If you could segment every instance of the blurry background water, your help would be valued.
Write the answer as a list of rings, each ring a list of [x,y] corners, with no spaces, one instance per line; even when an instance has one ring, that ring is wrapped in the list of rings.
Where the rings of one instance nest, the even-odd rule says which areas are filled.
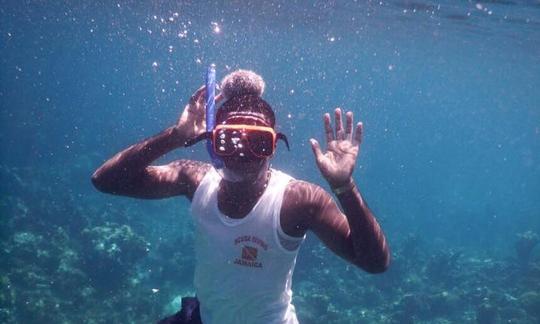
[[[276,108],[279,129],[290,137],[292,152],[280,148],[273,165],[297,177],[327,187],[315,166],[308,140],[312,136],[322,141],[322,114],[339,106],[352,111],[365,123],[365,139],[354,177],[386,231],[395,260],[389,272],[374,277],[355,269],[331,254],[311,235],[300,252],[293,289],[300,320],[305,323],[501,322],[526,323],[540,321],[540,262],[536,246],[540,229],[540,2],[536,0],[446,1],[233,1],[229,2],[183,1],[56,2],[4,0],[0,2],[0,200],[1,269],[0,323],[99,323],[104,322],[149,323],[174,310],[178,296],[193,294],[192,226],[187,199],[179,198],[160,201],[142,201],[100,194],[90,185],[89,176],[102,162],[120,150],[173,124],[192,92],[202,84],[206,67],[215,62],[220,77],[237,68],[253,69],[264,77],[268,87],[264,97]],[[179,158],[208,159],[203,146],[168,154],[163,161]]]

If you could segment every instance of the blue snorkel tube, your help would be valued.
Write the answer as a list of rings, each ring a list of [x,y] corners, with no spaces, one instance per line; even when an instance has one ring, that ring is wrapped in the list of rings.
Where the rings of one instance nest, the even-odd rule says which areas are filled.
[[[216,79],[216,74],[215,65],[211,64],[208,68],[206,76],[206,132],[212,132],[215,126],[215,101]],[[210,156],[212,163],[216,169],[220,169],[224,166],[223,162],[214,152],[211,137],[207,141],[207,150]]]

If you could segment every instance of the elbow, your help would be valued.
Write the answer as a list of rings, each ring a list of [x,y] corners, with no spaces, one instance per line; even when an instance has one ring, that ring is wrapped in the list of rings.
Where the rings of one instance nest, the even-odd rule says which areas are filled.
[[[367,272],[373,274],[378,274],[383,273],[388,270],[391,262],[391,255],[390,250],[383,237],[382,243],[379,249],[374,249],[370,255],[367,258],[364,263],[365,267],[361,267]]]
[[[99,191],[105,193],[111,193],[115,190],[111,187],[110,181],[107,181],[107,178],[101,173],[99,169],[93,173],[91,177],[91,181],[94,187]]]
[[[391,262],[389,254],[386,254],[380,258],[376,260],[372,260],[369,262],[357,263],[358,268],[359,267],[368,273],[373,274],[379,274],[383,273],[387,271],[389,267]]]
[[[368,267],[364,267],[364,270],[369,273],[372,274],[379,274],[383,273],[387,271],[389,267],[389,262],[385,263],[383,263],[375,265],[372,265]]]
[[[134,179],[126,177],[121,174],[118,174],[114,172],[105,171],[98,169],[91,177],[91,181],[94,187],[99,191],[103,193],[111,194],[116,195],[132,195],[136,193],[136,187]]]

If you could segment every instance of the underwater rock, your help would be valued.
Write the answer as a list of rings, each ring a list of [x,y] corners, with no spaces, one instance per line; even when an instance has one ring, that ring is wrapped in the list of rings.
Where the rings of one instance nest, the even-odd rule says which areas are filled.
[[[14,318],[13,309],[15,303],[15,299],[16,295],[9,278],[6,276],[2,276],[0,279],[0,323],[10,323],[15,322]]]
[[[41,243],[42,237],[36,235],[31,232],[18,232],[13,235],[12,239],[14,244],[14,247],[19,250],[23,253],[28,252],[32,255],[34,255],[33,251],[29,252],[28,250],[34,250],[37,244]]]
[[[0,164],[0,182],[2,185],[2,191],[8,191],[3,188],[8,188],[10,193],[20,195],[24,195],[28,193],[27,189],[28,185],[27,182],[22,179],[19,173],[24,173],[24,171],[16,168],[10,168]]]
[[[527,231],[528,232],[521,233],[517,235],[518,239],[515,244],[516,253],[517,253],[518,262],[522,265],[527,265],[531,257],[533,250],[540,240],[539,236],[535,232]]]
[[[452,291],[444,291],[434,294],[429,297],[429,304],[431,313],[439,316],[442,315],[448,315],[452,314],[455,310],[459,308],[461,301],[460,297]]]
[[[445,284],[449,286],[452,286],[460,272],[460,268],[459,263],[462,253],[460,252],[455,252],[451,250],[446,251],[441,251],[438,253],[431,256],[426,265],[424,271],[427,277],[431,280],[435,282]]]
[[[492,295],[492,291],[488,287],[484,286],[479,286],[481,287],[471,287],[467,292],[466,290],[467,299],[472,303],[476,305],[480,304],[485,300],[489,298],[488,296]]]
[[[401,313],[404,317],[401,319],[407,322],[412,319],[413,314],[416,318],[416,316],[421,315],[429,317],[430,311],[429,299],[425,295],[421,294],[413,294],[409,293],[404,295],[398,303],[398,307]]]
[[[414,233],[409,233],[404,240],[402,244],[400,244],[400,251],[402,255],[408,258],[417,259],[421,253],[421,239],[419,235]]]
[[[298,282],[299,286],[294,297],[294,301],[295,305],[298,309],[298,316],[302,322],[310,323],[320,321],[321,316],[325,315],[331,302],[329,296],[321,292],[321,287],[310,281],[304,281]]]
[[[162,283],[167,280],[174,282],[178,280],[178,278],[191,278],[194,270],[195,258],[193,253],[185,253],[185,251],[193,251],[194,247],[194,239],[187,240],[187,241],[181,238],[175,238],[173,239],[159,242],[153,246],[153,252],[149,257],[147,261],[154,265],[152,272],[145,272],[143,275],[145,279],[151,282],[158,282]],[[184,247],[181,249],[177,248],[180,246]]]
[[[20,271],[28,267],[38,267],[41,269],[52,270],[55,266],[55,257],[51,250],[51,244],[41,235],[25,231],[23,232],[15,232],[7,242],[5,248],[6,256],[10,263],[16,270]],[[28,260],[32,260],[32,264],[28,264]]]
[[[528,289],[533,290],[540,291],[540,262],[530,262],[521,276],[520,284],[527,288]]]
[[[181,302],[183,297],[186,296],[194,296],[192,295],[184,294],[180,294],[175,296],[164,306],[162,313],[165,314],[173,314],[177,312],[181,309]]]
[[[55,281],[54,289],[61,297],[81,304],[84,297],[81,292],[81,289],[73,289],[73,287],[79,287],[83,283],[88,281],[88,278],[84,272],[77,267],[80,260],[77,251],[67,248],[66,248],[60,256],[59,264],[55,274],[55,276],[60,279]]]
[[[529,315],[531,315],[540,319],[540,292],[534,291],[530,291],[524,293],[518,298],[521,305],[526,311]]]
[[[65,322],[64,306],[70,302],[57,297],[51,287],[52,283],[48,281],[51,278],[44,274],[40,274],[31,272],[27,274],[27,278],[33,282],[27,289],[17,289],[16,294],[14,310],[15,310],[16,323],[60,323]]]
[[[400,255],[394,253],[392,257],[392,266],[388,268],[388,270],[381,274],[379,274],[370,279],[379,289],[384,290],[390,290],[394,287],[400,286],[407,283],[406,281],[410,278],[405,278],[406,275],[410,266],[408,262]]]
[[[10,229],[16,229],[20,231],[27,230],[32,227],[28,225],[32,223],[30,212],[30,209],[27,205],[25,201],[19,197],[15,196],[6,196],[2,198],[0,207],[2,211],[0,215],[3,226],[2,227],[2,233],[4,238],[7,235],[11,234]]]
[[[399,324],[413,324],[416,322],[416,318],[415,314],[410,314],[404,311],[399,311],[392,315],[392,323]]]
[[[148,242],[142,237],[134,233],[129,225],[120,225],[113,223],[107,223],[103,226],[97,226],[83,231],[83,256],[81,261],[86,274],[90,277],[92,281],[102,288],[115,289],[128,279],[128,274],[132,273],[136,262],[147,255],[148,251]]]
[[[499,313],[502,322],[505,323],[527,323],[527,315],[525,311],[518,307],[505,305],[500,308]]]
[[[478,324],[492,324],[497,323],[498,319],[498,316],[496,307],[488,303],[483,303],[477,308],[476,313],[476,319]]]

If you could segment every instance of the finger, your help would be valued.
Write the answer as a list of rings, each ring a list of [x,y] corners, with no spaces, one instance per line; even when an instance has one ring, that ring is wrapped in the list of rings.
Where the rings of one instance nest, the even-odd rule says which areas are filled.
[[[215,102],[216,106],[220,106],[225,100],[226,99],[224,95],[222,93],[218,94],[215,98]]]
[[[342,113],[340,108],[336,108],[335,111],[335,119],[336,135],[336,139],[339,140],[343,140],[344,138],[344,134],[342,120]]]
[[[334,140],[334,136],[332,127],[331,126],[330,115],[327,113],[325,113],[323,118],[324,120],[324,124],[326,139],[327,143],[328,143]]]
[[[323,154],[320,148],[320,146],[317,140],[313,139],[310,139],[311,146],[317,162],[319,164],[323,157]]]
[[[202,97],[203,99],[206,92],[206,86],[202,85],[199,89],[194,92],[189,101],[190,104],[196,104],[201,98]]]
[[[352,135],[353,137],[352,131],[353,131],[352,127],[353,121],[353,112],[349,111],[346,115],[346,131],[345,136],[347,140],[352,141]]]
[[[355,145],[359,145],[362,143],[363,135],[363,123],[361,122],[359,122],[356,127],[355,135],[353,143]]]
[[[202,86],[195,94],[195,104],[192,106],[195,108],[195,112],[200,116],[205,115],[206,111],[206,86]]]
[[[196,100],[199,105],[203,105],[206,103],[207,91],[206,86],[203,86],[200,92],[196,94],[198,95],[197,96]]]

